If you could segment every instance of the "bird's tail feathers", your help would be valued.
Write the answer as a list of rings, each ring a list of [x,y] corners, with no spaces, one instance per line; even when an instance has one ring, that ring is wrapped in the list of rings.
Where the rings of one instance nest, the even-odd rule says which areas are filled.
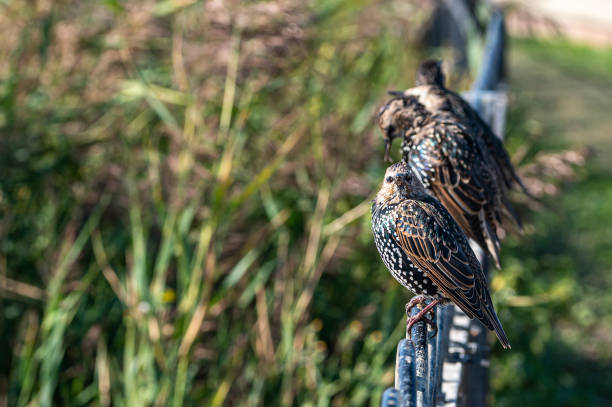
[[[481,228],[487,250],[493,259],[497,269],[501,269],[500,260],[500,245],[499,240],[496,234],[492,229],[490,224],[486,221],[486,216],[482,210],[479,214],[479,219],[481,224]]]
[[[493,326],[493,330],[504,349],[510,349],[511,347],[509,340],[497,316],[493,310],[492,320]]]

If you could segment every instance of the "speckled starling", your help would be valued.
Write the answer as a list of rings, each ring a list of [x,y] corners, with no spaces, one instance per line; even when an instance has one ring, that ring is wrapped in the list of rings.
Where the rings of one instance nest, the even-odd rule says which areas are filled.
[[[419,318],[423,318],[427,310],[440,303],[454,302],[471,318],[476,318],[495,333],[504,348],[510,348],[508,339],[494,310],[481,266],[469,245],[466,237],[449,213],[437,200],[426,193],[424,187],[405,162],[400,162],[392,165],[387,169],[382,187],[378,193],[372,207],[372,226],[375,243],[383,262],[397,281],[418,296],[410,304],[427,300],[432,300],[416,317],[410,320],[409,327]]]
[[[378,118],[380,127],[383,131],[388,152],[394,138],[402,138],[402,159],[411,166],[427,189],[444,205],[467,235],[489,252],[498,268],[500,244],[497,230],[503,227],[503,218],[508,216],[512,209],[500,184],[494,163],[468,129],[450,115],[441,113],[433,115],[422,106],[414,96],[403,96],[391,100],[380,109]]]
[[[511,189],[517,184],[527,195],[531,196],[516,172],[502,142],[493,132],[490,127],[470,105],[467,101],[458,94],[445,87],[445,77],[441,66],[442,62],[437,60],[427,60],[421,64],[416,73],[416,87],[406,90],[402,94],[417,96],[420,103],[424,105],[427,110],[434,114],[442,112],[452,115],[464,125],[469,128],[472,133],[482,141],[495,163],[506,188]],[[520,225],[520,219],[514,214],[516,223]],[[390,92],[397,96],[397,92]]]

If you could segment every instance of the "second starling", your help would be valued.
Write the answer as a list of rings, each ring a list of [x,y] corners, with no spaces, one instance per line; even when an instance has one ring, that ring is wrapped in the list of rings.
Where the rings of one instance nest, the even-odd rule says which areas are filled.
[[[385,138],[387,156],[393,139],[402,138],[402,157],[415,171],[426,188],[444,205],[467,235],[489,252],[498,268],[500,267],[499,256],[500,245],[497,230],[503,226],[504,209],[507,202],[504,191],[500,188],[495,166],[474,137],[453,117],[444,114],[432,115],[414,96],[402,97],[392,99],[380,109],[378,119]]]
[[[390,92],[394,95],[400,93],[406,96],[410,95],[418,97],[420,103],[433,114],[440,113],[447,113],[456,117],[463,125],[467,127],[483,142],[496,165],[506,188],[511,189],[517,184],[527,196],[531,196],[518,175],[502,142],[493,132],[490,127],[472,107],[469,103],[458,94],[445,87],[445,76],[442,69],[442,62],[437,60],[427,60],[420,65],[416,74],[415,87],[402,92]],[[520,225],[520,220],[517,215],[513,214],[517,223]]]

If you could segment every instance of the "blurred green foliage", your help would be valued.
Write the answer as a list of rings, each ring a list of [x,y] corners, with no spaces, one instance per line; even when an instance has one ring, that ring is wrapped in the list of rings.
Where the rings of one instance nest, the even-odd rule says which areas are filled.
[[[408,87],[421,54],[411,41],[427,13],[405,2],[357,2],[338,0],[304,4],[290,0],[273,3],[175,2],[8,2],[1,4],[0,97],[0,341],[5,352],[0,356],[0,389],[9,406],[144,405],[378,405],[381,391],[392,383],[395,345],[403,333],[403,305],[409,294],[391,279],[378,258],[370,238],[369,202],[383,172],[382,147],[373,117],[387,89]],[[580,404],[605,401],[605,362],[586,359],[583,332],[597,330],[596,322],[607,315],[597,296],[604,296],[610,257],[603,242],[609,232],[597,216],[612,216],[607,201],[595,198],[612,193],[606,175],[593,173],[556,200],[559,209],[532,215],[534,233],[506,240],[503,269],[493,282],[497,305],[514,347],[511,352],[496,353],[492,366],[495,404]],[[514,112],[511,118],[511,147],[536,144],[522,126],[526,113]],[[541,302],[532,307],[510,307],[517,297]],[[611,358],[595,345],[591,354]],[[592,375],[583,375],[585,363]]]
[[[4,348],[0,386],[10,406],[98,405],[228,405],[243,404],[351,405],[376,404],[384,387],[393,380],[392,363],[396,341],[402,330],[401,311],[405,296],[383,271],[369,239],[368,202],[383,169],[381,146],[371,120],[388,86],[414,69],[416,54],[407,42],[420,17],[400,18],[411,10],[400,4],[336,1],[306,5],[299,2],[256,3],[146,2],[67,2],[32,5],[13,3],[2,5],[3,51],[1,102],[2,149],[0,190],[2,287],[1,336]]]
[[[562,37],[545,40],[526,37],[528,38],[516,38],[512,40],[515,46],[520,48],[521,52],[536,56],[540,59],[548,61],[550,64],[564,71],[582,77],[586,80],[601,79],[610,81],[610,65],[612,65],[612,50],[607,47],[593,47],[588,45],[576,43],[567,38]]]
[[[509,116],[507,143],[512,150],[519,151],[524,144],[531,147],[524,155],[528,161],[547,151],[565,149],[574,144],[591,145],[592,151],[581,168],[562,185],[561,192],[543,201],[543,206],[526,215],[529,221],[524,235],[505,239],[503,250],[503,269],[495,275],[492,283],[496,300],[501,303],[500,317],[511,333],[512,352],[496,351],[492,359],[491,381],[496,405],[605,406],[612,400],[612,388],[608,379],[612,376],[612,355],[610,344],[612,328],[612,296],[610,292],[612,257],[609,249],[612,242],[612,230],[609,225],[612,214],[612,180],[607,157],[600,155],[612,144],[612,140],[601,136],[598,131],[610,121],[591,108],[599,100],[598,93],[612,90],[612,76],[609,71],[596,74],[590,62],[607,60],[612,54],[610,50],[595,50],[561,41],[522,39],[511,41],[510,54],[514,106]],[[558,107],[569,100],[574,104],[570,114]],[[565,169],[551,166],[557,176],[563,178]],[[590,122],[590,126],[581,126],[576,122]],[[540,171],[537,177],[546,177]]]

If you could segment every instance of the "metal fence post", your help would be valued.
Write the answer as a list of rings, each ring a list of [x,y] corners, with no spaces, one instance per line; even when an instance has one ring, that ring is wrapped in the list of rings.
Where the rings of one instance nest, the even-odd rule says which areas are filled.
[[[423,321],[414,325],[411,333],[407,333],[407,338],[400,341],[397,348],[395,386],[384,391],[381,406],[429,407],[438,406],[485,406],[488,383],[488,356],[489,350],[486,340],[487,331],[466,316],[458,307],[452,305],[443,307],[436,306],[436,323],[438,327],[438,334],[434,340],[427,340],[427,325]],[[486,41],[481,68],[470,92],[466,92],[464,96],[489,124],[499,137],[503,135],[507,97],[504,91],[495,91],[503,78],[505,35],[503,12],[494,10],[488,26]],[[485,267],[486,255],[478,247],[477,255]],[[412,311],[413,315],[420,310],[416,306]]]

